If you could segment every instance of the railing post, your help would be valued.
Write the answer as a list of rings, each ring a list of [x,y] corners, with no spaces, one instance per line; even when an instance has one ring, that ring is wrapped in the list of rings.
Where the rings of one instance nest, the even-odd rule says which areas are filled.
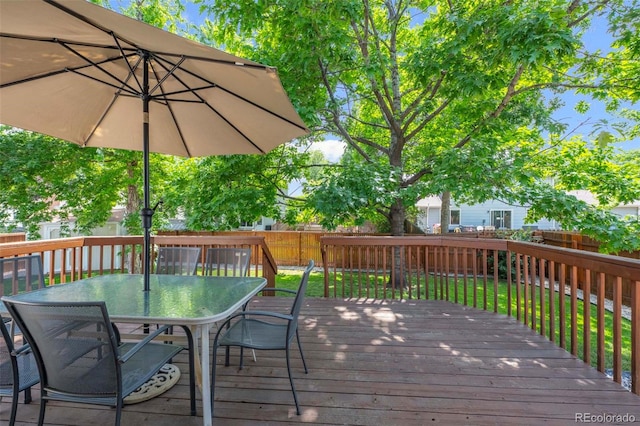
[[[633,393],[640,395],[640,281],[636,281],[632,283],[631,323],[631,340],[632,344],[631,351],[631,389]]]

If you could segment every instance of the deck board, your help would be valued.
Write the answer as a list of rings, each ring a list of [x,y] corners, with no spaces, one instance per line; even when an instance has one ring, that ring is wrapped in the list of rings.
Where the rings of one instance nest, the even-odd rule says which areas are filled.
[[[307,299],[301,313],[301,338],[310,372],[305,376],[297,349],[293,353],[293,369],[303,413],[297,417],[286,374],[286,364],[280,352],[257,352],[257,364],[247,352],[243,371],[237,369],[238,353],[232,351],[232,366],[224,367],[220,356],[215,395],[215,425],[296,424],[300,423],[367,425],[391,424],[422,425],[429,423],[486,425],[574,424],[576,413],[632,415],[640,422],[640,397],[628,391],[512,318],[440,301],[396,301]],[[173,361],[184,371],[178,385],[154,400],[125,407],[122,425],[202,425],[200,402],[197,417],[189,417],[186,355],[181,354]],[[47,407],[47,425],[112,425],[114,411],[110,408],[52,402]],[[32,405],[19,405],[17,425],[34,425],[37,419],[40,398],[36,389]],[[254,309],[283,309],[292,299],[264,297],[251,302]],[[0,425],[9,419],[9,402],[6,397],[0,405]]]

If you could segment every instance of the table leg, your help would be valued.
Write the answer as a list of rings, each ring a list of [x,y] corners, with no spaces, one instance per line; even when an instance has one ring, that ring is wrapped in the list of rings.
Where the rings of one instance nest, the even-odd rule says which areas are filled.
[[[206,426],[212,426],[212,415],[211,398],[212,398],[210,386],[210,366],[209,361],[210,357],[209,344],[209,340],[210,324],[205,324],[200,326],[201,344],[201,388],[203,411],[203,424]]]
[[[191,326],[191,330],[194,341],[194,365],[196,385],[200,388],[202,387],[202,369],[200,361],[199,349],[200,337],[201,330],[199,327]]]

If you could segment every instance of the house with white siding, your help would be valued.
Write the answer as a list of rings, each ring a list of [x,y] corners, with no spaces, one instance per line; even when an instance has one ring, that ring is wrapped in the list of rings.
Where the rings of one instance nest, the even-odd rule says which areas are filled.
[[[528,207],[508,204],[498,200],[492,200],[482,203],[473,205],[457,204],[452,199],[450,223],[454,228],[458,225],[463,226],[472,226],[481,229],[488,227],[492,229],[543,229],[547,230],[560,229],[560,225],[554,220],[543,219],[534,223],[525,223]],[[420,211],[418,218],[418,226],[427,233],[439,232],[440,214],[442,202],[440,196],[430,196],[418,201],[417,206]],[[640,200],[633,203],[615,207],[612,212],[622,217],[629,216],[640,217]],[[575,195],[578,199],[591,204],[597,204],[597,201],[589,191],[571,191],[570,194]]]

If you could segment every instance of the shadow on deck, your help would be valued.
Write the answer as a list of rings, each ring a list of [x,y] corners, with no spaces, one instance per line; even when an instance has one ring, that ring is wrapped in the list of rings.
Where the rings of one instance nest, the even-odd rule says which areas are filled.
[[[582,419],[610,423],[640,420],[640,398],[511,318],[441,301],[394,301],[307,299],[301,314],[301,336],[310,374],[304,375],[297,350],[293,351],[293,368],[302,410],[302,416],[296,416],[284,359],[279,352],[257,352],[257,364],[251,358],[251,352],[247,351],[244,371],[237,371],[237,353],[232,352],[232,366],[218,368],[214,424],[221,425],[298,423],[363,425],[486,424],[573,424]],[[187,376],[184,372],[178,385],[153,400],[125,407],[122,425],[202,425],[202,417],[189,417]],[[105,407],[93,407],[51,402],[47,409],[47,424],[82,425],[113,425],[114,411]],[[18,425],[36,424],[40,399],[36,389],[33,404],[18,406]],[[275,309],[286,305],[287,299],[265,297],[252,301],[253,309]],[[9,402],[6,398],[0,405],[0,423],[8,424]],[[180,355],[174,362],[186,373],[186,355]]]

